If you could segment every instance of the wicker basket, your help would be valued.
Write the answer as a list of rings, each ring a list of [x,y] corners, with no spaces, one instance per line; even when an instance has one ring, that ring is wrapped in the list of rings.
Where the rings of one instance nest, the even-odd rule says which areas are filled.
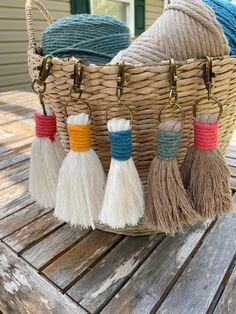
[[[125,67],[124,80],[125,78],[122,103],[131,106],[134,116],[132,134],[133,132],[133,158],[145,188],[149,166],[155,152],[157,125],[157,114],[161,107],[168,102],[170,86],[169,76],[170,70],[169,60],[158,65],[148,66]],[[106,172],[109,168],[110,156],[105,114],[107,106],[118,101],[116,94],[118,66],[109,66],[89,65],[81,64],[84,69],[83,80],[81,87],[83,91],[82,96],[90,105],[93,113],[92,120],[92,146],[97,151]],[[64,148],[68,151],[69,141],[66,125],[65,105],[69,114],[75,114],[86,108],[78,99],[78,95],[71,93],[73,82],[72,76],[74,71],[74,65],[77,60],[73,58],[61,60],[53,57],[50,73],[46,81],[46,90],[44,94],[44,101],[46,105],[50,106],[56,115],[59,137]],[[224,113],[220,121],[219,142],[219,147],[222,153],[225,152],[235,126],[236,116],[236,58],[231,56],[225,56],[213,59],[213,68],[214,76],[212,94],[222,102]],[[203,70],[206,60],[192,60],[177,62],[178,91],[179,103],[185,112],[185,120],[181,145],[178,159],[180,164],[184,157],[188,146],[193,143],[192,120],[192,107],[194,102],[207,94],[203,78]],[[52,17],[41,3],[37,0],[26,0],[26,15],[29,40],[28,60],[29,70],[32,80],[39,77],[39,67],[42,63],[43,57],[38,53],[32,23],[32,9],[34,5],[43,13],[49,24],[53,22]],[[112,230],[107,226],[97,223],[97,228],[107,231],[135,236],[155,233],[145,227],[141,220],[138,226]],[[218,113],[218,108],[207,100],[199,105],[199,112]],[[162,120],[173,116],[172,109],[167,108],[163,111]],[[127,111],[121,109],[110,112],[110,116],[123,116]]]

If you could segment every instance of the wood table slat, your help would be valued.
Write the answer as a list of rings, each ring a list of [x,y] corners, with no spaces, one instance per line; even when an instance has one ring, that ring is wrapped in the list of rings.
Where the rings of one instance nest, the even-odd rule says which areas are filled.
[[[5,190],[1,190],[0,193],[1,204],[0,211],[0,219],[2,219],[11,214],[33,203],[33,202],[28,191],[28,180],[19,183]]]
[[[71,288],[67,293],[69,295],[83,306],[87,310],[93,313],[101,310],[104,305],[113,297],[134,272],[150,254],[155,247],[156,247],[164,237],[163,233],[160,235],[137,237],[127,237],[121,242],[88,273]]]
[[[236,159],[236,150],[233,150],[229,145],[229,148],[226,153],[226,156],[227,158]]]
[[[223,217],[217,222],[206,239],[204,243],[196,254],[194,258],[184,271],[178,281],[172,289],[162,305],[161,306],[156,313],[158,314],[169,313],[175,314],[180,313],[184,314],[195,313],[206,313],[218,289],[235,254],[236,250],[236,214],[232,214]]]
[[[29,150],[19,153],[11,154],[10,157],[1,161],[0,162],[0,170],[1,170],[12,165],[16,164],[29,159],[30,158],[30,154]]]
[[[21,182],[22,182],[28,179],[29,175],[29,171],[28,167],[25,169],[23,169],[13,174],[8,176],[3,179],[0,179],[0,190],[2,190]]]
[[[181,269],[203,237],[207,228],[206,224],[199,224],[191,228],[187,228],[183,233],[179,233],[174,237],[169,236],[165,239],[161,243],[141,266],[126,284],[113,298],[109,304],[103,309],[101,313],[111,314],[149,314],[157,302],[159,302],[165,293],[167,288],[172,285],[173,282]]]
[[[0,161],[2,164],[2,162],[7,160],[11,158],[14,155],[23,153],[28,152],[30,151],[30,147],[31,143],[26,143],[28,144],[22,145],[16,149],[10,150],[8,150],[4,152],[0,153]]]
[[[58,227],[62,225],[62,222],[58,221],[58,219],[57,218],[53,216],[53,212],[50,212],[35,220],[31,223],[19,230],[15,232],[9,236],[5,238],[4,237],[4,242],[10,246],[15,252],[19,253],[30,245],[31,245]]]
[[[235,177],[231,177],[230,182],[231,189],[234,191],[236,191],[236,178]]]
[[[17,175],[17,173],[23,170],[29,169],[30,164],[30,160],[26,160],[26,161],[12,165],[2,170],[1,169],[0,176],[0,187],[3,181],[4,180],[5,180],[10,176]]]
[[[50,284],[25,263],[2,244],[0,242],[0,276],[1,306],[6,313],[11,314],[64,314],[66,313],[71,314],[86,314],[86,312],[66,296],[59,293],[57,289]]]
[[[214,314],[235,314],[236,312],[236,268],[234,268],[234,270],[230,277],[229,281],[222,295],[214,312]]]
[[[42,271],[50,280],[51,280],[58,285],[61,289],[65,289],[69,285],[79,276],[90,267],[92,266],[95,261],[101,257],[119,241],[123,237],[116,234],[111,234],[96,230],[91,233],[84,239],[55,261]]]
[[[42,208],[38,205],[34,203],[30,205],[5,218],[5,219],[0,220],[0,239],[7,236],[22,227],[30,223],[34,220],[48,212],[52,210],[48,208]]]
[[[236,167],[236,159],[225,157],[227,158],[225,158],[228,165],[234,167]]]
[[[27,250],[21,255],[35,267],[39,269],[46,265],[50,261],[56,256],[65,250],[68,250],[76,243],[90,232],[90,230],[82,230],[78,228],[69,226],[68,223],[62,227]]]
[[[15,151],[20,148],[26,146],[24,145],[29,145],[31,144],[33,139],[32,136],[30,137],[24,137],[21,139],[19,141],[3,145],[0,141],[0,154],[7,153],[5,152],[11,151]]]

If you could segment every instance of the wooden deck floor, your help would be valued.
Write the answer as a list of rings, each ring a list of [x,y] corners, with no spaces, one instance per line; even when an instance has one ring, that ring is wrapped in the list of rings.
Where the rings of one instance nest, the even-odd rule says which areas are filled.
[[[95,231],[80,230],[72,228],[53,217],[52,209],[39,207],[31,201],[27,188],[29,169],[29,151],[34,131],[33,127],[32,112],[35,108],[36,98],[33,94],[21,92],[8,92],[0,95],[0,197],[1,201],[0,220],[0,308],[3,313],[63,314],[84,313],[125,314],[133,313],[140,314],[152,313],[165,314],[236,313],[236,270],[235,266],[236,256],[236,213],[226,216],[213,223],[196,225],[173,238],[160,235],[135,238]],[[236,141],[233,141],[227,154],[227,160],[232,173],[232,189],[236,190]],[[236,204],[236,194],[234,198]]]

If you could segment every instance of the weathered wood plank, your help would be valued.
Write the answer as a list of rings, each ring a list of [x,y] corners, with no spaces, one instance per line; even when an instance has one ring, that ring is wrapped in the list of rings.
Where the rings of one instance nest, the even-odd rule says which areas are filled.
[[[101,313],[108,314],[112,313],[115,314],[141,314],[149,314],[153,307],[163,296],[168,288],[178,275],[181,269],[203,237],[206,231],[207,227],[205,224],[199,224],[192,228],[188,228],[182,233],[180,233],[174,237],[168,237],[162,241],[162,242],[141,266],[122,289],[118,292],[108,305],[104,309]]]
[[[0,184],[6,179],[8,179],[10,175],[11,176],[14,175],[21,171],[28,169],[30,164],[29,160],[27,160],[13,165],[12,165],[2,170],[1,169],[0,176]]]
[[[9,175],[2,178],[2,173],[0,176],[0,190],[2,190],[14,185],[21,182],[26,180],[29,176],[29,162],[25,162],[27,163],[21,163],[19,169],[22,169],[16,172],[17,169],[15,168],[13,173],[9,173]]]
[[[9,216],[4,219],[0,220],[0,239],[9,235],[20,228],[30,223],[37,218],[50,211],[52,209],[46,208],[42,208],[34,203],[34,204],[30,205],[25,208],[18,211]]]
[[[19,153],[14,153],[8,156],[10,157],[5,159],[1,161],[0,162],[0,170],[4,169],[5,168],[15,164],[29,159],[30,157],[30,153],[29,148],[23,152]]]
[[[234,159],[236,159],[236,150],[229,148],[226,153],[226,157]]]
[[[119,241],[123,237],[119,235],[106,233],[101,231],[96,230],[91,233],[84,239],[55,261],[46,268],[43,272],[48,278],[58,285],[61,289],[66,289],[68,285],[77,278],[90,267],[96,260],[100,258]]]
[[[51,285],[43,278],[34,271],[24,262],[3,245],[0,242],[0,303],[6,313],[11,314],[44,314],[48,313],[53,314],[63,314],[67,313],[72,314],[87,314],[84,310],[67,297],[59,293],[56,288]]]
[[[31,245],[39,240],[50,232],[62,225],[62,222],[59,221],[54,217],[52,212],[50,212],[35,220],[31,223],[19,230],[15,232],[9,236],[5,238],[4,237],[4,242],[10,246],[13,250],[19,254],[30,245]]]
[[[19,183],[13,186],[8,188],[5,190],[1,190],[0,193],[1,204],[0,211],[0,219],[2,219],[11,214],[33,203],[33,202],[28,191],[28,180]]]
[[[236,178],[235,177],[231,177],[230,180],[230,185],[232,190],[235,191],[236,191]]]
[[[2,158],[2,154],[9,151],[13,151],[14,149],[14,151],[18,149],[26,146],[27,145],[31,145],[32,141],[33,138],[31,137],[26,137],[28,138],[24,138],[19,141],[5,145],[0,144],[1,145],[0,148],[0,153]]]
[[[159,235],[142,237],[127,237],[121,242],[90,271],[71,288],[67,293],[69,295],[83,306],[87,310],[93,313],[101,310],[104,306],[125,283],[132,275],[135,271],[151,253],[156,246],[163,240],[164,236],[163,234]]]
[[[27,261],[31,263],[34,267],[42,269],[46,265],[59,254],[61,254],[64,250],[68,250],[75,244],[84,237],[91,231],[89,230],[81,230],[78,228],[69,226],[68,223],[41,241],[37,243],[32,247],[25,251],[22,255]]]
[[[31,118],[26,121],[21,120],[21,124],[20,125],[19,121],[14,121],[10,123],[4,125],[4,127],[0,128],[0,137],[1,139],[5,139],[10,138],[10,137],[19,135],[23,138],[26,137],[33,136],[33,121]]]
[[[228,283],[214,312],[214,314],[235,314],[236,312],[236,267],[231,275]]]
[[[236,251],[236,240],[235,236],[236,232],[236,214],[232,214],[221,218],[213,228],[194,258],[187,267],[161,306],[156,313],[160,314],[167,313],[177,314],[178,313],[186,314],[193,313],[206,313],[215,295],[220,284],[224,277],[234,255]]]
[[[225,157],[227,158],[225,158],[228,165],[234,167],[236,167],[236,159]]]
[[[236,167],[228,166],[232,177],[236,177]]]

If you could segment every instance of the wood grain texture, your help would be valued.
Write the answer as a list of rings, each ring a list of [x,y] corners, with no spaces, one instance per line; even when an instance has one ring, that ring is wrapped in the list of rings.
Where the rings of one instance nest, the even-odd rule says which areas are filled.
[[[30,245],[34,243],[40,239],[44,236],[58,227],[63,224],[62,222],[58,221],[58,219],[54,217],[52,212],[50,212],[35,220],[31,223],[19,230],[15,232],[9,236],[4,239],[4,242],[8,244],[15,252],[19,253]]]
[[[231,275],[231,276],[224,292],[214,312],[214,314],[235,314],[236,312],[236,267]]]
[[[76,243],[82,238],[86,236],[91,230],[81,230],[78,228],[69,226],[68,223],[41,241],[37,243],[22,254],[22,256],[36,268],[41,268],[50,261],[56,256],[65,250],[69,250],[72,245]]]
[[[8,200],[8,195],[9,191],[8,189],[1,191],[0,190],[0,195],[3,195],[5,191],[5,194],[1,200],[3,207],[0,208],[0,219],[4,219],[6,217],[23,208],[32,204],[33,204],[33,201],[31,199],[30,193],[28,192],[18,193],[21,195],[17,195],[17,189],[15,192],[13,188],[12,190],[13,190],[11,194],[9,195],[11,196]],[[15,199],[14,196],[14,191],[16,194]],[[15,186],[11,187],[14,188]],[[6,199],[5,197],[6,195]]]
[[[164,235],[154,235],[156,236],[132,237],[127,237],[121,242],[87,274],[67,292],[71,297],[82,305],[86,309],[90,312],[93,313],[101,310],[104,306],[131,276],[144,260],[160,242],[164,237]]]
[[[17,153],[15,153],[10,155],[9,158],[3,159],[5,160],[0,161],[0,170],[4,169],[5,168],[15,164],[29,159],[30,158],[30,154],[29,149],[23,152]]]
[[[7,236],[22,227],[30,223],[34,220],[43,215],[51,210],[52,209],[46,208],[42,208],[34,203],[9,216],[4,219],[0,220],[0,239]]]
[[[162,305],[156,313],[161,314],[170,312],[174,314],[180,313],[184,314],[195,313],[206,313],[211,303],[218,288],[226,273],[227,269],[233,258],[236,250],[236,240],[235,236],[236,232],[236,214],[231,214],[220,219],[213,228],[194,258],[185,270],[175,285],[172,289]]]
[[[33,202],[28,191],[28,180],[21,182],[5,190],[0,191],[1,206],[0,207],[0,219],[2,219],[7,216],[29,205],[33,203]]]
[[[126,284],[104,309],[101,313],[112,314],[149,314],[154,306],[162,297],[166,290],[172,282],[205,233],[207,226],[202,224],[191,228],[187,228],[184,233],[176,235],[175,237],[167,237],[148,258]]]
[[[86,312],[67,297],[60,294],[57,290],[25,263],[2,244],[0,244],[0,303],[5,313],[12,314],[63,314],[67,313],[72,314],[86,314]]]
[[[91,233],[84,239],[71,249],[46,268],[43,272],[47,277],[55,283],[61,288],[64,289],[74,280],[90,267],[96,260],[100,258],[119,241],[123,237],[119,235],[106,233],[101,231],[96,230]]]
[[[17,170],[18,170],[17,172],[14,168],[15,171],[12,173],[9,170],[9,175],[2,178],[1,178],[0,179],[0,190],[2,190],[14,185],[18,183],[20,183],[28,179],[29,175],[29,165],[27,166],[25,168],[25,164],[27,165],[28,163],[27,161],[26,163],[21,163],[19,168]],[[0,178],[1,176],[0,174]]]
[[[21,139],[19,141],[7,144],[8,145],[0,146],[0,154],[6,153],[10,151],[12,152],[13,151],[19,150],[19,149],[28,145],[29,146],[32,142],[32,137],[29,137]],[[31,115],[32,117],[32,113],[30,113]],[[0,161],[2,159],[1,157]],[[2,158],[2,155],[1,156]]]

